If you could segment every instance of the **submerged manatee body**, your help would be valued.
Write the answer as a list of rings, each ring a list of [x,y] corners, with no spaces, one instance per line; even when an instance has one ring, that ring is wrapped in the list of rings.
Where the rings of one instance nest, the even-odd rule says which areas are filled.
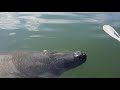
[[[43,51],[41,52],[14,52],[4,53],[0,53],[0,78],[37,78],[45,78],[58,77],[63,73],[66,71],[74,68],[81,65],[82,64],[86,61],[87,57],[85,53],[80,51],[72,52],[53,52]]]

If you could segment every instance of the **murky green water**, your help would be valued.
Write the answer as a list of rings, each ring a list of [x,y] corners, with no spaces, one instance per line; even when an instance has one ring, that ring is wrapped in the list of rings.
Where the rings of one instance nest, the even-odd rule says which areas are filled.
[[[97,13],[97,12],[92,13],[88,12],[83,13],[71,12],[63,12],[65,13],[59,12],[39,12],[37,13],[33,12],[27,13],[18,12],[14,13],[6,12],[2,13],[1,11],[0,16],[0,51],[26,50],[37,51],[38,51],[46,49],[49,50],[56,50],[63,51],[68,50],[72,51],[81,50],[85,52],[87,54],[88,58],[86,62],[82,65],[81,66],[64,73],[61,77],[66,77],[70,78],[72,77],[76,78],[80,77],[80,78],[84,77],[86,78],[91,77],[95,78],[100,77],[120,77],[120,43],[116,40],[111,37],[103,31],[102,27],[104,24],[108,24],[114,27],[119,34],[120,32],[120,14],[118,11],[117,13],[113,12],[101,12]]]

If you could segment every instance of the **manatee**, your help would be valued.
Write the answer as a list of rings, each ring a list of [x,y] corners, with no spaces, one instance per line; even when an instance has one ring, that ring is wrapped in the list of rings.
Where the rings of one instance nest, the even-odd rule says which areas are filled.
[[[0,52],[0,78],[56,78],[60,77],[63,73],[69,70],[77,67],[81,65],[86,61],[87,57],[87,56],[84,52],[80,51],[70,52],[55,52],[44,50],[45,51],[37,52],[24,51],[10,52]]]

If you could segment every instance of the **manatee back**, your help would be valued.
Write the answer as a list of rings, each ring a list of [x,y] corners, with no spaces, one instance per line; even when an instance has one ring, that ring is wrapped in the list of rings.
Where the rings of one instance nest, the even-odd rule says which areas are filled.
[[[12,55],[7,53],[0,53],[0,78],[7,78],[18,77],[12,73],[19,73],[19,72],[16,68],[12,61]]]
[[[36,52],[38,53],[32,52],[18,52],[20,53],[16,53],[12,58],[13,63],[16,67],[18,71],[19,71],[25,75],[29,77],[29,76],[31,77],[32,75],[32,77],[36,76],[34,77],[39,76],[45,74],[47,72],[49,73],[52,69],[53,65],[52,64],[52,58],[51,60],[49,54],[45,54],[44,52]]]

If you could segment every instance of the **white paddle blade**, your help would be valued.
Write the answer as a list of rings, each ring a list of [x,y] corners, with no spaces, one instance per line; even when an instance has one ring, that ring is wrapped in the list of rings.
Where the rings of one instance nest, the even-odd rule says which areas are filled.
[[[103,30],[107,33],[112,37],[119,41],[120,41],[120,35],[116,32],[114,28],[113,28],[109,25],[104,25],[103,28]]]

